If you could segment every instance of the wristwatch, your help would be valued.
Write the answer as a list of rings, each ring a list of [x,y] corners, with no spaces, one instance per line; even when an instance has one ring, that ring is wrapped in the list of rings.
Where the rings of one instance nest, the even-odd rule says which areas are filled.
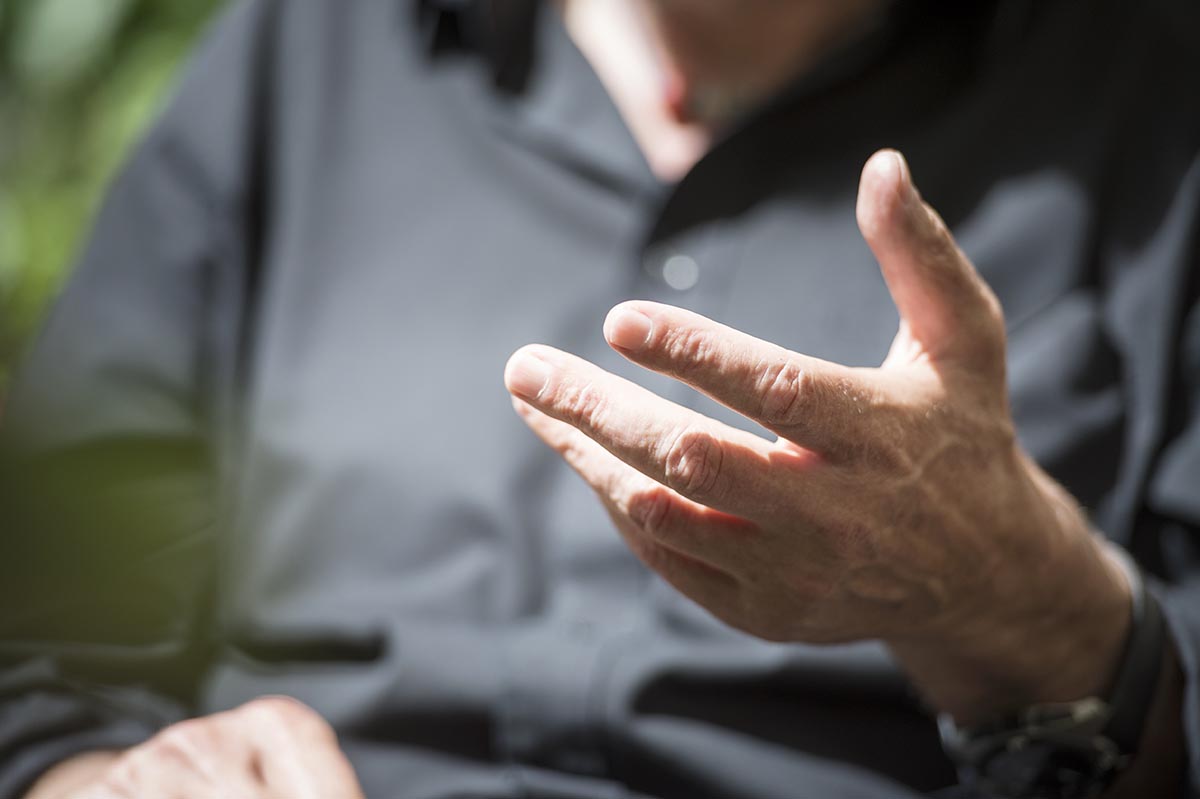
[[[1123,551],[1118,553],[1129,578],[1133,597],[1132,621],[1114,686],[1108,697],[1090,697],[1075,702],[1035,705],[996,722],[960,729],[946,713],[938,717],[943,746],[957,765],[961,782],[982,796],[997,799],[1093,799],[1104,792],[1135,755],[1158,682],[1167,633],[1160,606],[1147,588],[1139,569]]]

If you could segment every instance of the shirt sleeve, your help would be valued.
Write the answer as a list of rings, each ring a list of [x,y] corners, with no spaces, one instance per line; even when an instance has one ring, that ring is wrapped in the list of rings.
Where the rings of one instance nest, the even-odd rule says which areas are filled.
[[[1144,566],[1157,578],[1154,582],[1185,677],[1182,717],[1188,763],[1189,795],[1200,796],[1200,155],[1193,160],[1158,234],[1184,244],[1173,248],[1172,267],[1179,279],[1163,280],[1158,288],[1172,297],[1159,306],[1168,332],[1161,344],[1142,348],[1143,362],[1157,355],[1161,363],[1162,384],[1169,387],[1161,402],[1154,403],[1153,420],[1142,429],[1158,429],[1163,444],[1148,461],[1141,504],[1131,519],[1128,540]],[[1142,324],[1144,331],[1161,326]]]
[[[1200,301],[1196,296],[1200,289],[1200,260],[1194,260],[1191,272],[1191,306],[1184,317],[1175,371],[1178,387],[1167,411],[1167,424],[1174,429],[1170,441],[1162,452],[1149,481],[1147,503],[1137,528],[1140,535],[1153,534],[1161,562],[1159,569],[1166,581],[1158,591],[1186,678],[1183,712],[1183,723],[1187,744],[1190,784],[1193,795],[1200,796]]]
[[[1128,98],[1121,103],[1123,123],[1110,132],[1114,143],[1101,225],[1106,243],[1100,254],[1107,297],[1106,327],[1122,356],[1122,402],[1127,411],[1120,480],[1109,507],[1098,516],[1099,526],[1132,552],[1151,578],[1151,587],[1161,602],[1185,678],[1181,711],[1190,796],[1200,796],[1200,107],[1192,100],[1200,57],[1200,5],[1174,0],[1155,0],[1129,16],[1130,29],[1121,31],[1121,41],[1138,41],[1139,47],[1115,48],[1111,84]]]
[[[241,357],[255,232],[258,121],[265,113],[261,90],[274,3],[236,2],[207,37],[158,123],[115,181],[72,278],[21,368],[5,411],[0,457],[0,798],[18,797],[51,765],[81,751],[129,747],[188,713],[211,649],[208,632],[222,502],[220,480]]]

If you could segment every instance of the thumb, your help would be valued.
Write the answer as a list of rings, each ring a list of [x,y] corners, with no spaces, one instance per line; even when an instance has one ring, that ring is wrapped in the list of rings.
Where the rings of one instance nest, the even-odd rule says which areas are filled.
[[[1004,322],[998,300],[957,245],[941,217],[919,197],[905,159],[895,150],[880,150],[869,159],[862,172],[856,210],[859,229],[879,262],[883,276],[910,336],[933,362],[957,363],[978,369],[1004,368]]]

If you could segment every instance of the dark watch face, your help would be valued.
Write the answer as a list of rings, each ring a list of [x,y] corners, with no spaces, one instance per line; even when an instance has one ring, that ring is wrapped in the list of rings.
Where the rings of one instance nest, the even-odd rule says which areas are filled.
[[[1099,796],[1108,785],[1118,770],[1120,759],[1112,742],[1100,735],[1089,739],[1074,741],[1035,741],[1014,739],[1014,746],[998,750],[982,764],[979,774],[979,786],[996,795],[1018,799],[1086,799]]]

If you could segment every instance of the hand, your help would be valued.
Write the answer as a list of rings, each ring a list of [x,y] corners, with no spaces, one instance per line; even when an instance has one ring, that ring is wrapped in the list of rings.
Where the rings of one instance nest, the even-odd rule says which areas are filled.
[[[674,586],[734,627],[773,641],[830,642],[877,638],[885,640],[932,703],[964,723],[1034,702],[1069,700],[1105,691],[1119,656],[1131,614],[1128,582],[1071,498],[1033,463],[1017,443],[1007,401],[1004,322],[999,303],[953,240],[941,218],[920,199],[900,154],[884,150],[864,168],[857,210],[859,226],[880,264],[903,321],[884,364],[876,369],[849,368],[791,352],[678,308],[645,302],[623,303],[612,310],[603,329],[609,344],[636,364],[678,378],[778,435],[774,442],[722,425],[560,351],[539,345],[522,348],[509,361],[505,379],[521,417],[595,488],[631,549]]]
[[[293,699],[274,697],[254,701],[232,711],[186,721],[169,727],[143,745],[107,759],[95,754],[65,764],[40,781],[25,799],[287,799],[364,799],[352,768],[338,746],[333,730],[319,715]],[[92,773],[81,780],[79,775],[85,768]]]

